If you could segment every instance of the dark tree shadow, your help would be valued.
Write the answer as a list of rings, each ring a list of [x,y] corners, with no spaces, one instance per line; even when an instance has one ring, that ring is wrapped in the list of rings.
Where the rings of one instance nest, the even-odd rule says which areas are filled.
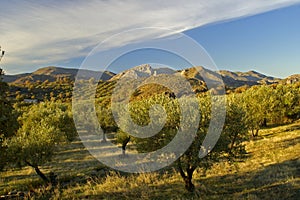
[[[208,178],[204,178],[198,181],[198,183],[206,186],[208,192],[211,197],[222,197],[222,199],[281,199],[299,199],[300,191],[300,161],[296,159],[270,165],[260,170],[250,172],[246,173],[240,173]]]

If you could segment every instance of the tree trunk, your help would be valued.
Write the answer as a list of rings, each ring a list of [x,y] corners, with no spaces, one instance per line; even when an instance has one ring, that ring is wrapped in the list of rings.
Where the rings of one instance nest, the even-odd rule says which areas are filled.
[[[252,136],[255,137],[254,130],[255,129],[251,129]]]
[[[253,137],[257,137],[258,135],[259,129],[253,129],[251,130],[252,134]]]
[[[195,188],[194,184],[192,182],[193,173],[196,168],[191,166],[192,167],[187,168],[187,173],[188,177],[187,175],[188,180],[187,181],[189,182],[185,182],[185,186],[186,188],[189,192],[193,192]]]
[[[39,167],[30,163],[27,161],[25,161],[25,163],[34,168],[36,172],[44,182],[49,183],[49,179],[46,177],[44,173],[40,171]]]
[[[107,142],[106,136],[106,133],[104,131],[103,134],[102,141],[100,142],[105,143]]]
[[[129,136],[123,141],[122,146],[122,155],[125,156],[126,151],[126,147],[128,143],[130,140],[130,136]]]
[[[267,127],[267,120],[268,119],[264,118],[262,124],[263,127]]]
[[[41,177],[44,182],[49,183],[49,179],[46,177],[44,173],[42,173],[38,167],[37,165],[36,167],[34,167],[35,170],[37,174]]]
[[[182,168],[180,160],[178,162],[178,167],[180,174],[184,181],[186,190],[190,192],[194,192],[195,188],[194,184],[192,183],[192,179],[193,173],[196,168],[194,167],[188,167],[187,170],[187,176],[184,172]]]
[[[185,186],[186,190],[190,192],[194,192],[195,187],[193,183],[192,182],[192,177],[187,176],[184,180],[185,184]]]
[[[232,154],[232,152],[236,139],[238,135],[239,134],[235,134],[231,143],[229,151],[229,154]]]
[[[257,137],[259,132],[259,129],[256,129],[255,132],[255,136],[253,137]]]

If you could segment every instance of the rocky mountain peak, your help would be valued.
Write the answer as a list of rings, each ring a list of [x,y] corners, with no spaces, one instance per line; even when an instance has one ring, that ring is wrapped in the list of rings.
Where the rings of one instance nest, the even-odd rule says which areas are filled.
[[[149,64],[143,64],[124,71],[118,74],[111,79],[112,80],[117,80],[121,78],[122,77],[137,79],[138,78],[147,78],[151,76],[156,76],[160,74],[173,74],[177,72],[169,68],[154,68]]]

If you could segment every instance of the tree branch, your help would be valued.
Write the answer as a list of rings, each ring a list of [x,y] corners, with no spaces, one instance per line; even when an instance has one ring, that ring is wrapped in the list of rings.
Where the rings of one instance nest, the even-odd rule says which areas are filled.
[[[187,177],[182,168],[181,162],[180,159],[180,157],[177,162],[178,162],[178,169],[180,173],[181,177],[182,175],[182,178],[186,179],[184,178],[188,178]]]

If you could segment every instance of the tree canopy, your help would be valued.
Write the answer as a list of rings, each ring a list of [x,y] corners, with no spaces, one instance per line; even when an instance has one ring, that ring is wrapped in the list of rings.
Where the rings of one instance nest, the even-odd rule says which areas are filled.
[[[22,115],[19,119],[21,126],[14,137],[11,138],[8,142],[8,150],[11,161],[21,166],[29,165],[35,169],[37,173],[44,181],[49,181],[46,177],[39,169],[39,167],[51,159],[56,149],[57,145],[70,141],[76,136],[76,131],[71,114],[65,105],[58,103],[50,102],[46,102],[32,105],[30,109]]]
[[[16,118],[17,118],[17,114],[14,110],[12,105],[7,96],[8,90],[9,92],[9,87],[7,83],[3,82],[3,78],[1,77],[5,74],[4,73],[2,68],[0,68],[0,114],[1,112],[0,121],[0,170],[2,170],[6,164],[8,160],[6,151],[7,147],[5,143],[4,142],[5,139],[10,137],[14,135],[18,127],[18,124]],[[1,53],[0,57],[0,61],[4,54],[4,51],[2,51],[0,46],[0,53]]]

